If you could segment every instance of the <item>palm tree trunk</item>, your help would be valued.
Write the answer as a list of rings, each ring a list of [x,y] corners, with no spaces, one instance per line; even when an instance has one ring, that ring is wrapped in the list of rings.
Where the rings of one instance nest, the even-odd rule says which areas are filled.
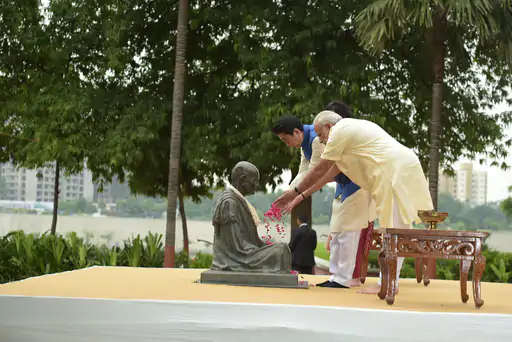
[[[53,213],[51,229],[51,235],[56,235],[56,231],[58,216],[59,186],[60,172],[60,168],[59,161],[56,161],[55,168],[55,175],[54,188],[53,209]]]
[[[182,114],[184,99],[184,87],[186,67],[185,61],[187,28],[188,20],[188,0],[179,0],[179,6],[177,31],[176,54],[173,94],[172,126],[171,131],[169,168],[168,181],[168,200],[166,230],[164,257],[164,267],[175,267],[175,239],[176,217],[180,156],[181,136]]]
[[[186,254],[187,256],[191,255],[189,253],[189,244],[188,229],[186,215],[184,203],[184,197],[183,192],[180,185],[179,190],[178,196],[179,204],[179,212],[182,224],[183,242],[183,250]]]
[[[436,16],[432,33],[432,50],[433,54],[432,59],[433,81],[432,92],[432,109],[430,133],[429,174],[429,188],[433,203],[434,209],[437,210],[438,204],[438,184],[440,157],[440,140],[442,125],[441,126],[442,112],[442,103],[446,49],[445,40],[446,18],[445,12],[438,8],[436,11]]]
[[[443,92],[446,49],[445,35],[446,25],[446,12],[438,6],[435,11],[434,25],[431,32],[432,34],[431,38],[432,60],[433,81],[432,92],[432,109],[430,133],[429,174],[428,173],[429,183],[429,188],[435,211],[438,207],[438,185],[440,157],[440,146],[442,111]],[[436,259],[428,259],[427,264],[428,276],[431,280],[436,278]]]

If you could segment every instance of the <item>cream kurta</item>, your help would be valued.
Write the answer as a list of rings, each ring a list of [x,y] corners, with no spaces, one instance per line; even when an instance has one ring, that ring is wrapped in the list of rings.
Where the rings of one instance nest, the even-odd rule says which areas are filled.
[[[367,228],[369,222],[373,221],[377,218],[376,213],[375,202],[373,201],[369,192],[361,188],[351,195],[346,198],[342,203],[341,196],[333,200],[331,220],[330,223],[330,233],[337,233],[347,231],[355,231]]]
[[[355,183],[371,193],[376,203],[377,214],[382,228],[393,228],[393,201],[396,197],[398,209],[404,223],[421,222],[417,214],[418,210],[432,210],[433,206],[426,179],[423,173],[419,160],[413,151],[399,143],[375,123],[365,120],[345,118],[332,127],[328,141],[321,158],[334,161],[340,170]]]

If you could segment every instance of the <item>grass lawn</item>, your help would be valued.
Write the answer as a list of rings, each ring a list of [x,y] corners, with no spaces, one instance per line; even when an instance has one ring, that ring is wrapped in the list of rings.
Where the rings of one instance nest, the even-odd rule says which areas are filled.
[[[315,252],[315,256],[322,259],[329,261],[329,254],[326,250],[323,242],[318,242]]]

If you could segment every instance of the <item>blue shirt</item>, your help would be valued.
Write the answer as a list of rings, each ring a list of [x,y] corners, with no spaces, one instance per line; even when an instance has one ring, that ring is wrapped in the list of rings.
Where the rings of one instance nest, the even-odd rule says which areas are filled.
[[[360,188],[357,184],[353,183],[347,176],[342,173],[339,173],[334,179],[337,184],[336,189],[335,195],[335,199],[341,196],[341,202],[342,202],[347,198],[359,190]]]
[[[303,125],[303,131],[304,135],[303,140],[301,147],[305,157],[308,161],[310,161],[312,156],[312,145],[313,141],[316,137],[317,136],[313,125]]]

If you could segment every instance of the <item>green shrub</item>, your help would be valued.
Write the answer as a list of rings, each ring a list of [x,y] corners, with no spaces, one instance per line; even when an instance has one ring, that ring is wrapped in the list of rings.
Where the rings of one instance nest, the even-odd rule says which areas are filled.
[[[75,233],[70,233],[65,236],[54,236],[47,233],[41,234],[26,234],[22,231],[14,231],[0,238],[0,283],[4,283],[24,279],[30,277],[72,270],[84,268],[96,265],[103,266],[157,267],[162,267],[164,258],[162,234],[149,234],[142,239],[140,235],[124,241],[123,247],[115,246],[111,248],[104,245],[96,246],[88,242],[89,239],[80,237]],[[192,260],[183,252],[177,254],[176,267],[208,268],[212,265],[213,256],[199,252]]]
[[[486,258],[486,269],[482,280],[488,282],[495,282],[512,283],[512,253],[502,252],[490,249],[485,244],[482,253]],[[436,267],[436,273],[437,279],[454,280],[460,280],[460,261],[456,260],[437,260]],[[401,278],[415,278],[415,260],[412,258],[406,258],[401,273]],[[371,251],[369,258],[369,268],[379,268],[378,261],[378,251]],[[472,279],[472,268],[469,273],[468,279]]]

